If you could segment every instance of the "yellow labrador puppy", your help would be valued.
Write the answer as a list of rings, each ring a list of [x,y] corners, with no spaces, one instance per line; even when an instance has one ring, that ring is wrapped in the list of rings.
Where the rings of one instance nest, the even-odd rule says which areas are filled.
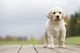
[[[61,47],[65,47],[65,43],[64,45],[65,41],[66,33],[65,23],[66,24],[64,21],[65,15],[64,11],[60,8],[58,7],[56,7],[52,9],[48,12],[47,18],[48,16],[48,19],[45,26],[45,37],[46,41],[45,42],[44,47],[53,48],[54,48],[54,37],[59,37],[59,46]]]

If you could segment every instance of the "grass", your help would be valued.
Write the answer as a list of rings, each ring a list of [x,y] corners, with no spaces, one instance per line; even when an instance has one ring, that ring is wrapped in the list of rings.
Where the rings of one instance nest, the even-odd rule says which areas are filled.
[[[68,37],[70,38],[66,38],[65,44],[71,44],[80,45],[80,37]],[[55,39],[55,43],[58,44],[58,41],[56,40]]]
[[[32,42],[26,41],[0,41],[0,44],[43,44],[43,41],[36,41]],[[66,38],[66,44],[73,44],[80,45],[80,37],[68,37],[70,38]],[[56,45],[57,43],[59,42],[55,40]]]
[[[41,44],[37,41],[33,42],[25,41],[0,41],[0,44],[4,45],[3,44],[5,45],[6,44]]]
[[[76,44],[80,45],[80,37],[71,37],[66,39],[66,44]]]

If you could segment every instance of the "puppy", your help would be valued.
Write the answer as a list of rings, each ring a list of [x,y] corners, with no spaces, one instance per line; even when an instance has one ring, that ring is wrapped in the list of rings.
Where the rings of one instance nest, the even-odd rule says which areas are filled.
[[[54,37],[59,37],[59,46],[61,47],[65,47],[65,43],[66,31],[66,27],[65,29],[66,22],[64,22],[65,15],[64,11],[60,8],[58,7],[56,7],[52,9],[48,12],[47,18],[48,16],[48,19],[45,25],[45,41],[46,39],[44,46],[44,47],[53,48],[54,48]]]

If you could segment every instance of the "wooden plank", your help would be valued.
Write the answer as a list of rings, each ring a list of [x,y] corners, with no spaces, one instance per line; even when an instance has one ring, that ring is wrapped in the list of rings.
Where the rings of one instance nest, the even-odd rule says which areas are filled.
[[[9,47],[9,45],[0,45],[0,52],[1,52]]]
[[[37,53],[34,49],[32,45],[23,45],[23,46],[19,52],[20,53]]]
[[[2,46],[0,43],[0,48]]]
[[[18,52],[20,47],[22,46],[20,45],[8,45],[8,48],[2,51],[0,51],[0,53],[17,53]],[[4,47],[5,47],[5,46],[4,45]]]
[[[57,46],[53,49],[51,50],[55,50],[59,52],[60,53],[80,53],[78,52],[77,52],[71,49],[67,48],[61,48]]]
[[[66,45],[66,48],[59,48],[57,44],[54,49],[45,48],[44,49],[42,45],[33,45],[35,46],[29,45],[1,45],[0,48],[0,53],[80,53],[80,46],[72,45]]]
[[[35,49],[39,52],[36,53],[60,53],[58,51],[54,51],[48,48],[45,48],[41,45],[34,45]]]
[[[72,46],[80,49],[80,45],[74,45]]]
[[[68,49],[74,51],[78,53],[80,53],[80,48],[76,47],[76,45],[67,45],[66,49]]]

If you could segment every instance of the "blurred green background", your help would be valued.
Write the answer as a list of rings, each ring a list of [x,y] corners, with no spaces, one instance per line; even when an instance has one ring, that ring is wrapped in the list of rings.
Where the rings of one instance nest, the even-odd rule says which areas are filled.
[[[65,22],[69,25],[66,25],[67,32],[66,35],[67,35],[66,38],[66,44],[76,44],[80,45],[80,0],[1,0],[0,3],[0,44],[44,44],[45,39],[44,35],[42,35],[44,32],[44,25],[47,19],[47,12],[52,8],[56,6],[58,6],[62,8],[65,12],[66,13],[65,20]],[[58,41],[56,37],[55,42],[55,44],[58,44]]]
[[[66,21],[68,25],[66,26],[67,30],[67,34],[66,32],[67,35],[66,40],[66,44],[80,44],[80,11],[77,11],[79,12],[75,12],[72,16],[71,14],[70,19],[67,15],[65,18],[65,23]],[[18,37],[15,36],[7,35],[5,38],[0,36],[0,44],[43,44],[45,40],[44,35],[41,36],[40,39],[37,39],[33,36],[29,37],[31,38],[16,36]],[[58,44],[58,40],[55,39],[55,44]]]

